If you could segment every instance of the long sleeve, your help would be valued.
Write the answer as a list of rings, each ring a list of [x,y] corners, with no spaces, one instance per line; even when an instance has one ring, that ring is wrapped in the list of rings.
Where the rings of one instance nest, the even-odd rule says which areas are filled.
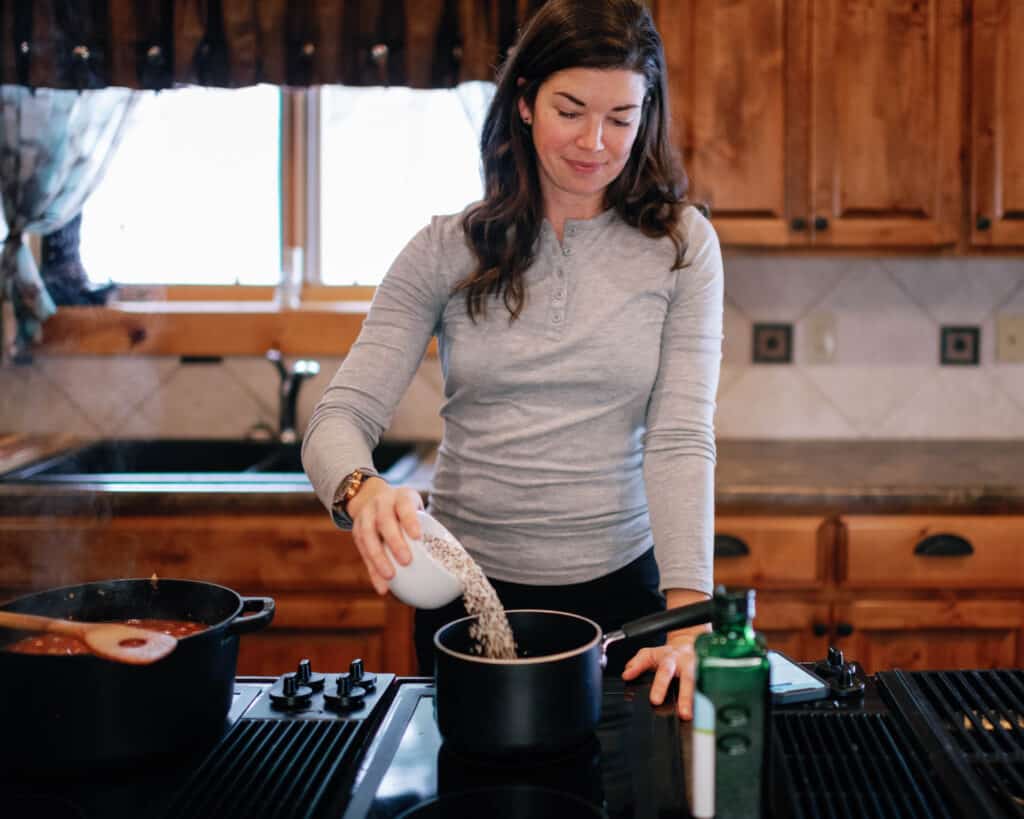
[[[709,222],[694,208],[687,208],[684,217],[687,250],[662,335],[658,374],[648,407],[644,454],[644,478],[662,587],[711,592],[713,569],[715,442],[713,423],[721,360],[724,276],[718,238]]]
[[[359,336],[313,412],[302,444],[303,465],[320,500],[329,510],[342,479],[357,468],[373,470],[372,452],[422,359],[448,297],[448,287],[443,278],[443,242],[437,218],[413,237],[397,258],[377,290]],[[335,515],[335,520],[343,527],[351,526],[351,522]]]

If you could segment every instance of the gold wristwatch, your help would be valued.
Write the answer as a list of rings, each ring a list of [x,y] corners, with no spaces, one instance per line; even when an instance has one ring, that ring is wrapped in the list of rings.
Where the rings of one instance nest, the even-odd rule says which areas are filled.
[[[344,478],[335,496],[334,503],[334,508],[344,515],[348,516],[347,505],[359,492],[364,482],[366,476],[362,469],[356,469]]]

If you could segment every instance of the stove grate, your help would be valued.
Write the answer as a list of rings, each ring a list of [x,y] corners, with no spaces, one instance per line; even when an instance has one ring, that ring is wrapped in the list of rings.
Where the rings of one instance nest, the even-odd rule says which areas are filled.
[[[953,819],[932,775],[894,721],[887,714],[855,712],[835,713],[805,712],[780,712],[773,716],[775,774],[772,801],[777,815],[803,819],[851,819],[868,815],[877,819]]]
[[[914,672],[909,675],[936,714],[958,752],[1009,816],[1024,817],[1024,670],[983,670],[979,671],[942,671]]]
[[[360,723],[354,721],[242,719],[219,744],[180,792],[166,819],[205,816],[233,819],[316,819],[327,798],[336,799],[341,778],[352,768],[357,749],[355,739]]]

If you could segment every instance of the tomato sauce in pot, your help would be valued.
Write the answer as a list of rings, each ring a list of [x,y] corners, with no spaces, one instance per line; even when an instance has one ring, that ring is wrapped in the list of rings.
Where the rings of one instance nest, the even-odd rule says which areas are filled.
[[[25,654],[52,655],[70,655],[91,654],[90,650],[84,642],[73,636],[52,633],[32,634],[2,648],[6,651]],[[117,621],[124,624],[171,635],[179,639],[207,629],[207,624],[193,621],[143,618]]]

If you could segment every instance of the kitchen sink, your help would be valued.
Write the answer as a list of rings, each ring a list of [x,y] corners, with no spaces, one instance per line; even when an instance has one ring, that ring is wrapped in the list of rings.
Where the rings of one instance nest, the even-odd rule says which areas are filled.
[[[281,482],[308,482],[302,469],[299,443],[226,439],[148,439],[132,440],[104,439],[27,465],[0,477],[4,482],[45,483],[127,483],[233,482],[254,483]],[[405,442],[384,442],[373,451],[374,466],[391,481],[399,481],[414,470],[418,462],[414,444]]]

